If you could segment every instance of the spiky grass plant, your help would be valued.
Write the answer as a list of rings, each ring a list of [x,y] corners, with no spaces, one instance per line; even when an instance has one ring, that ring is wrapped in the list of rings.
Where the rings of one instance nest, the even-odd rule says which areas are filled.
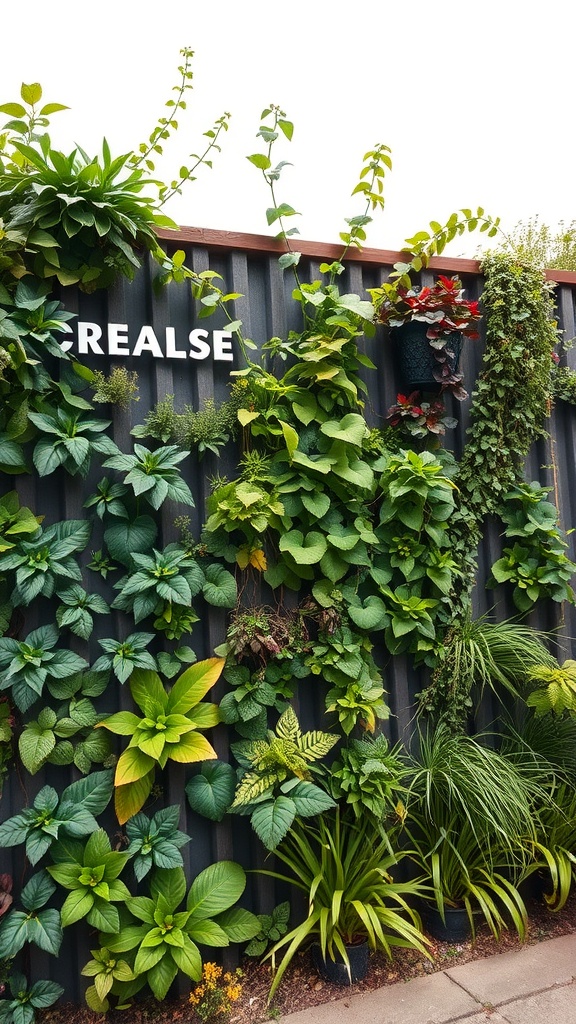
[[[473,932],[475,911],[482,915],[496,938],[510,921],[522,939],[526,935],[527,911],[516,885],[531,858],[530,847],[537,839],[533,810],[536,801],[546,802],[547,795],[534,776],[519,769],[513,760],[475,738],[452,732],[446,724],[440,724],[435,730],[420,737],[420,753],[410,758],[411,771],[405,825],[409,855],[431,884],[436,905],[442,917],[446,906],[465,906]]]

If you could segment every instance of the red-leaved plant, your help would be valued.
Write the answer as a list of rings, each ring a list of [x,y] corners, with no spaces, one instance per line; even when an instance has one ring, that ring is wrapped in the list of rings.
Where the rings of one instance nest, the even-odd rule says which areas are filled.
[[[392,427],[401,427],[414,438],[423,438],[430,434],[441,436],[445,434],[446,429],[454,428],[457,423],[456,419],[446,415],[446,411],[443,401],[438,399],[433,402],[422,401],[422,397],[419,391],[414,391],[408,396],[397,394],[396,404],[389,408],[386,419]]]

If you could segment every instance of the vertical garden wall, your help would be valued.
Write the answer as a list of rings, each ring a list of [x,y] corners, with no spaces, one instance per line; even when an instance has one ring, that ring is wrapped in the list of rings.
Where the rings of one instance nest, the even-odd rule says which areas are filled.
[[[226,116],[208,134],[208,150],[169,187],[151,180],[154,155],[177,122],[164,118],[138,151],[113,160],[105,141],[99,158],[54,151],[45,128],[59,104],[41,105],[42,88],[24,85],[0,140],[0,965],[14,999],[0,1004],[3,1018],[25,1024],[62,994],[101,1012],[149,993],[160,1000],[199,981],[209,955],[234,961],[252,938],[261,954],[279,940],[275,990],[293,954],[318,933],[329,954],[361,936],[387,954],[398,939],[425,954],[429,946],[418,911],[423,896],[480,911],[496,936],[510,920],[522,938],[528,923],[519,884],[540,868],[550,873],[552,907],[563,906],[572,885],[574,836],[559,842],[557,828],[576,825],[576,770],[517,737],[528,719],[546,736],[561,728],[569,751],[576,710],[573,571],[575,374],[570,368],[576,277],[559,274],[553,286],[542,271],[499,249],[477,263],[442,258],[445,245],[468,230],[496,236],[499,221],[467,208],[407,240],[403,254],[362,249],[370,211],[382,206],[388,146],[368,151],[354,192],[367,207],[347,222],[340,247],[292,243],[294,208],[275,197],[284,162],[272,167],[272,145],[294,129],[277,106],[264,110],[259,135],[266,150],[248,157],[272,191],[267,223],[281,228],[276,240],[175,228],[160,209],[216,147]],[[460,765],[462,820],[440,793],[431,817],[424,759],[448,758],[449,788]],[[261,916],[291,894],[291,918],[272,936]],[[186,50],[175,107],[184,109],[191,54]],[[401,359],[416,342],[419,366],[411,382]],[[341,885],[340,852],[357,875]]]
[[[269,501],[286,503],[237,537],[225,506],[217,544],[204,527],[218,511],[210,495],[238,477],[240,459],[257,450],[257,435],[248,436],[258,406],[241,394],[246,350],[255,364],[270,338],[285,339],[302,328],[301,309],[292,297],[293,281],[280,269],[274,243],[250,237],[230,241],[218,233],[187,231],[164,238],[170,252],[182,251],[194,274],[213,273],[225,293],[233,293],[232,314],[256,347],[242,350],[222,311],[205,320],[188,281],[172,282],[155,291],[156,266],[147,263],[133,279],[87,295],[74,287],[60,288],[57,298],[71,314],[67,353],[110,382],[116,373],[116,391],[99,393],[94,380],[77,377],[73,391],[65,391],[59,408],[97,423],[86,436],[110,441],[93,447],[82,471],[68,459],[52,467],[44,461],[59,435],[41,411],[31,415],[38,430],[21,444],[26,466],[4,466],[2,489],[7,530],[0,564],[9,611],[3,635],[11,644],[46,647],[48,675],[14,686],[13,658],[3,657],[3,688],[12,736],[2,742],[5,775],[0,811],[4,823],[32,808],[39,794],[62,794],[71,784],[97,778],[103,792],[87,798],[114,849],[126,855],[130,815],[114,813],[111,783],[115,762],[124,746],[123,730],[106,734],[92,726],[117,712],[139,713],[129,681],[133,668],[143,669],[141,687],[150,685],[155,665],[169,687],[191,661],[226,655],[233,668],[219,677],[219,661],[209,699],[222,706],[222,713],[203,712],[213,750],[222,762],[239,763],[230,750],[263,710],[272,725],[289,698],[303,730],[343,736],[360,735],[367,725],[409,745],[415,726],[416,696],[430,681],[431,666],[406,649],[391,653],[384,622],[362,617],[377,602],[363,598],[354,635],[363,637],[374,689],[360,707],[326,710],[328,692],[339,688],[334,673],[346,652],[321,643],[324,616],[337,628],[340,605],[326,582],[310,603],[315,581],[331,577],[308,569],[321,560],[297,552],[316,540],[295,537],[291,566],[305,566],[301,580],[269,577],[290,495],[307,496],[313,524],[364,482],[351,472],[352,490],[333,493],[328,502],[304,479]],[[168,806],[189,843],[174,846],[171,857],[182,860],[188,882],[213,863],[232,860],[250,869],[262,865],[267,852],[246,817],[215,810],[211,821],[190,806],[186,786],[201,773],[207,747],[196,762],[172,760],[156,770],[142,802],[148,817]],[[531,446],[523,476],[550,489],[564,527],[574,522],[574,417],[569,402],[557,400],[540,441]],[[357,378],[367,430],[387,431],[387,413],[403,389],[392,335],[380,324],[371,337],[358,336]],[[98,918],[65,926],[59,959],[50,955],[50,944],[22,946],[32,977],[61,980],[69,997],[78,1001],[85,986],[80,973],[94,946]],[[491,515],[483,525],[473,603],[475,617],[491,609],[499,621],[518,614],[511,584],[485,589],[492,565],[501,557],[504,524]],[[368,251],[348,263],[339,283],[340,293],[365,298],[390,274],[395,255]],[[332,582],[335,590],[370,564],[365,551],[382,549],[379,536],[350,543],[350,527],[342,519],[331,527],[333,547],[346,557],[346,570]],[[25,864],[21,845],[5,843],[0,867],[13,879],[14,907],[21,907],[20,889],[51,856],[32,844]],[[571,602],[542,600],[529,609],[527,621],[536,628],[576,636]],[[459,273],[468,299],[481,298],[484,278],[471,262],[438,260],[421,277],[426,286],[440,273]],[[144,450],[167,453],[165,480],[157,497],[133,484]],[[440,439],[458,463],[465,448],[471,405],[470,397],[446,409],[457,421]],[[252,877],[241,903],[256,912],[270,909],[285,892],[266,877]],[[165,579],[180,578],[181,599],[173,588],[147,600],[152,552],[175,555]],[[481,339],[465,340],[460,367],[470,393],[482,371],[485,324],[480,321]],[[574,288],[570,278],[555,289],[560,331],[574,333]],[[301,282],[313,282],[332,254],[329,247],[311,246],[298,267]],[[233,395],[233,413],[209,436],[184,417],[186,410],[213,416]],[[279,415],[271,424],[305,470],[322,456],[294,440]],[[278,672],[269,675],[266,693],[253,692],[257,714],[250,712],[248,676],[275,660]],[[328,432],[344,431],[345,449],[361,447],[355,412],[347,422],[330,417]],[[488,692],[468,724],[489,724],[499,709]],[[270,379],[280,379],[287,366],[278,347],[263,362]],[[255,619],[261,606],[289,631],[274,635]],[[55,380],[70,381],[68,362],[47,357],[47,365]],[[168,607],[193,607],[195,615],[170,629]],[[132,637],[134,664],[113,660],[125,638]],[[30,597],[25,587],[41,559],[43,577]],[[227,634],[239,611],[253,613],[253,621]],[[36,899],[23,914],[42,915],[42,896]],[[221,781],[230,804],[235,788],[226,774]],[[90,831],[85,823],[70,831],[76,842]],[[61,906],[64,892],[47,898],[48,906]],[[60,651],[66,654],[59,671],[50,673]],[[563,658],[574,654],[570,640],[565,640]],[[323,480],[323,466],[308,479]],[[133,894],[143,887],[137,872]],[[46,584],[55,558],[54,582]]]

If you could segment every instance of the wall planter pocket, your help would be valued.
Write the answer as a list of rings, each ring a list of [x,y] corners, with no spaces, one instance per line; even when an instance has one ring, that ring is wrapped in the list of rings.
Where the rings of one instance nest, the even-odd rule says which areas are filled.
[[[427,335],[428,324],[420,321],[410,321],[392,330],[390,335],[394,340],[395,355],[399,374],[407,394],[414,391],[437,392],[441,385],[433,373],[441,368]],[[458,368],[462,344],[462,334],[454,333],[443,352],[450,370],[455,373]],[[449,350],[453,355],[449,355]]]

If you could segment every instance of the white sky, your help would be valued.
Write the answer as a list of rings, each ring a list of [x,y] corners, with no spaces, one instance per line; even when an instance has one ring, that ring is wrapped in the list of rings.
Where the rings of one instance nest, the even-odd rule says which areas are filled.
[[[220,156],[166,210],[181,225],[271,234],[264,216],[270,198],[260,173],[245,158],[263,147],[256,138],[261,110],[271,102],[280,105],[295,125],[294,142],[278,144],[274,157],[291,161],[279,184],[278,197],[304,214],[292,220],[303,239],[336,242],[345,218],[364,211],[361,197],[350,198],[366,151],[380,141],[392,147],[393,170],[386,181],[386,207],[368,228],[367,246],[394,249],[432,219],[444,221],[455,208],[481,206],[501,219],[506,230],[536,214],[551,226],[576,219],[573,51],[576,25],[576,6],[564,0],[528,5],[525,0],[451,0],[382,0],[375,4],[320,0],[186,0],[179,4],[101,0],[88,6],[75,0],[29,0],[21,5],[4,1],[1,18],[0,103],[19,99],[20,82],[41,82],[44,101],[66,103],[71,109],[52,117],[51,130],[54,147],[69,151],[75,142],[94,154],[105,134],[115,155],[129,150],[148,137],[175,84],[182,46],[194,48],[194,84],[178,134],[166,144],[166,159],[157,169],[164,181],[172,178],[191,152],[201,152],[202,134],[226,110],[233,114]],[[449,255],[474,256],[483,236],[474,234],[452,242]]]

